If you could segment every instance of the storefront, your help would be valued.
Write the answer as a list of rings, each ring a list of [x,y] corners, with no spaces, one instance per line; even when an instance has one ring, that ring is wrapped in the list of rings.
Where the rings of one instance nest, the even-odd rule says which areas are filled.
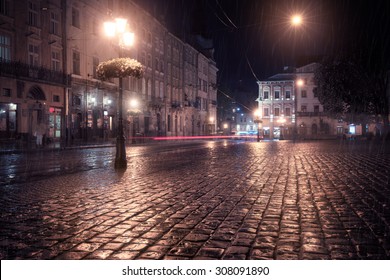
[[[58,141],[61,137],[62,117],[62,112],[61,108],[57,108],[51,107],[49,109],[49,113],[48,132],[48,136],[47,134],[48,139],[55,141]]]
[[[0,139],[13,139],[18,137],[17,132],[17,113],[18,105],[13,103],[0,103]]]

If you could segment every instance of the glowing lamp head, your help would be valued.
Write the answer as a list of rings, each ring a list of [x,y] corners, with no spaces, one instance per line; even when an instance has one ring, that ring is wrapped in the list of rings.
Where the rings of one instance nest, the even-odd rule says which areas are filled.
[[[133,108],[137,108],[139,104],[137,99],[131,99],[130,102],[130,107]]]
[[[291,25],[298,26],[302,24],[302,17],[299,15],[295,15],[291,18],[291,22],[293,24]]]
[[[116,33],[116,26],[115,22],[104,22],[104,33],[105,33],[107,37],[115,37]]]
[[[134,33],[126,32],[124,33],[123,34],[122,39],[123,45],[128,46],[129,46],[133,45],[134,41]]]

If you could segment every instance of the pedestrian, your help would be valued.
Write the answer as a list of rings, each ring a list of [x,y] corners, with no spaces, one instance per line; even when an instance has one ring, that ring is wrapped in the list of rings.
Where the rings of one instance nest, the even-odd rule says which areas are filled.
[[[40,123],[36,128],[34,134],[36,138],[36,147],[38,148],[42,147],[42,140],[45,133],[45,127],[43,123]]]

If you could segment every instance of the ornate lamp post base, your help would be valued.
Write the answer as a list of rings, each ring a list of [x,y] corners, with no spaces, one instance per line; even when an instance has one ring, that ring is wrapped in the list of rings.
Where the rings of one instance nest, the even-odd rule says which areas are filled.
[[[126,169],[127,167],[126,151],[125,144],[125,140],[123,128],[122,109],[122,90],[120,90],[120,94],[119,98],[120,102],[120,116],[118,126],[118,133],[116,145],[115,169]],[[120,79],[120,84],[122,84],[121,81],[123,79]]]
[[[115,169],[126,169],[127,165],[125,141],[123,123],[123,85],[122,78],[131,76],[137,78],[141,78],[144,71],[142,64],[133,59],[123,57],[122,52],[125,47],[133,44],[134,34],[127,31],[127,20],[122,18],[116,18],[114,22],[104,22],[104,28],[108,37],[118,39],[119,47],[119,58],[110,60],[99,64],[97,68],[97,74],[100,79],[119,78],[118,117],[118,130],[116,148]]]
[[[125,142],[123,141],[117,141],[116,146],[117,154],[116,152],[115,165],[115,169],[126,169],[127,167],[127,162],[125,148]]]

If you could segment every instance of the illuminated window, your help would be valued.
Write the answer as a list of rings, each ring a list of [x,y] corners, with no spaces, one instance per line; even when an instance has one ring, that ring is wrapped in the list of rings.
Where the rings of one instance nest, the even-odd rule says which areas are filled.
[[[4,60],[7,61],[11,60],[11,41],[9,36],[3,35],[0,34],[0,60]]]

